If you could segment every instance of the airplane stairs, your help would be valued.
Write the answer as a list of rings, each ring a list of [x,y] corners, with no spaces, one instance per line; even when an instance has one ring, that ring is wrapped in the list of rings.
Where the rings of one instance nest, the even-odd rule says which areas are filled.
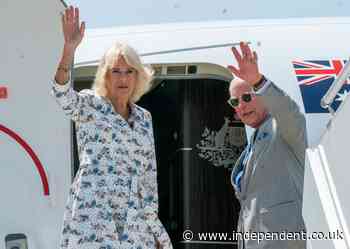
[[[349,196],[350,186],[350,152],[349,148],[350,136],[348,132],[350,125],[350,100],[348,96],[334,114],[329,122],[326,130],[320,139],[318,145],[307,149],[306,154],[303,205],[303,215],[306,226],[308,239],[308,249],[350,249],[350,235],[349,231],[350,213],[350,200]]]

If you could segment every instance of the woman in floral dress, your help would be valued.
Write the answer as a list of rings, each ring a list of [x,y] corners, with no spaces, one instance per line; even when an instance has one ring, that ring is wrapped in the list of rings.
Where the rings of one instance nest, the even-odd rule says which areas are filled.
[[[78,147],[80,163],[79,170],[73,182],[65,212],[61,245],[61,249],[140,249],[161,248],[168,249],[172,248],[170,239],[158,216],[158,201],[156,163],[152,122],[150,113],[134,103],[148,90],[152,75],[152,71],[142,65],[139,57],[133,48],[123,43],[117,43],[108,50],[101,60],[97,71],[93,90],[84,90],[78,93],[72,89],[69,82],[70,68],[76,49],[84,37],[85,24],[79,22],[79,12],[77,8],[69,7],[62,15],[62,26],[65,40],[62,56],[55,77],[52,89],[53,96],[64,111],[76,124]]]

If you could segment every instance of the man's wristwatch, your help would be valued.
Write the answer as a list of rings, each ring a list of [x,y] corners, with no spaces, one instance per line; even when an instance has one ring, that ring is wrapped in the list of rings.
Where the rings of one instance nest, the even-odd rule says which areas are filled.
[[[253,86],[253,89],[255,92],[261,89],[264,85],[267,80],[263,74],[261,78],[257,83],[256,82]]]

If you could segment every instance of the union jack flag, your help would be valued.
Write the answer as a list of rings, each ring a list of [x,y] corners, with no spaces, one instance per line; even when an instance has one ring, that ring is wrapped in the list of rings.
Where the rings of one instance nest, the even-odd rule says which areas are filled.
[[[346,62],[345,60],[335,59],[331,60],[296,60],[292,62],[296,76],[301,92],[303,100],[306,113],[325,113],[329,110],[321,108],[320,103],[321,99],[325,94],[336,78],[340,73]],[[335,110],[339,107],[340,103],[344,100],[350,90],[349,80],[347,80],[346,84],[342,87],[337,96],[332,104],[332,108]]]

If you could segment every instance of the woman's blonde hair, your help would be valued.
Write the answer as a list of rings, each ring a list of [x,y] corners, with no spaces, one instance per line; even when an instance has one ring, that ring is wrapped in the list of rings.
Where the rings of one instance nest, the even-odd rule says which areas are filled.
[[[137,70],[137,79],[136,83],[135,88],[130,98],[130,102],[134,103],[140,99],[150,88],[150,84],[153,77],[154,72],[149,66],[143,65],[139,56],[135,49],[134,49],[125,43],[117,42],[110,48],[106,51],[99,64],[95,77],[93,88],[96,94],[102,96],[106,97],[107,95],[106,81],[107,75],[108,70],[112,68],[114,64],[121,55],[124,58],[127,64]]]

